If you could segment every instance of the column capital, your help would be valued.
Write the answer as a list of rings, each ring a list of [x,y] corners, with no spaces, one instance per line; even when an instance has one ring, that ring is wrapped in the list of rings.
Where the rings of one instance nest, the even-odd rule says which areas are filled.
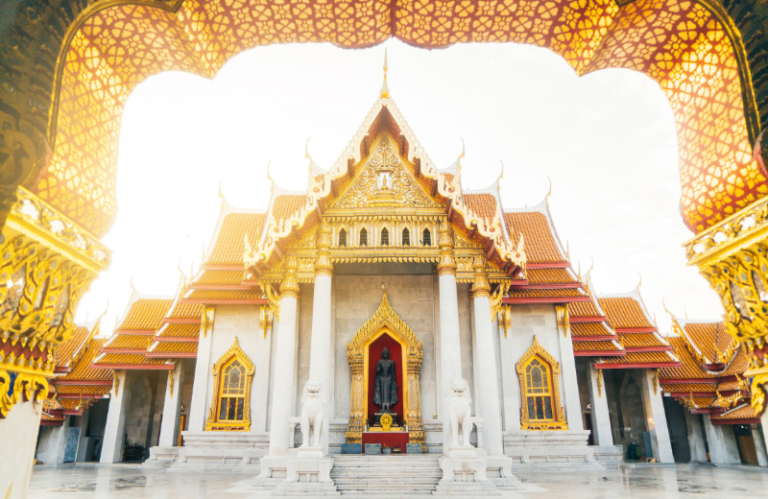
[[[563,304],[556,304],[555,306],[558,329],[562,332],[564,337],[567,337],[570,331],[569,312],[569,308],[567,303]]]
[[[297,273],[298,263],[295,255],[287,255],[285,259],[285,271],[282,282],[280,286],[281,298],[292,297],[298,299],[300,289],[297,280]]]
[[[330,276],[332,273],[333,266],[330,260],[331,234],[331,226],[326,222],[322,222],[317,232],[317,259],[315,263],[315,276],[324,275]]]
[[[473,263],[473,267],[475,271],[475,277],[471,291],[473,298],[479,298],[483,297],[490,298],[490,286],[485,269],[486,262],[484,257],[480,253],[474,257]]]
[[[455,276],[456,272],[456,266],[453,249],[454,248],[453,229],[447,218],[441,221],[438,230],[438,245],[440,249],[440,257],[438,265],[438,271],[439,275],[451,275]]]

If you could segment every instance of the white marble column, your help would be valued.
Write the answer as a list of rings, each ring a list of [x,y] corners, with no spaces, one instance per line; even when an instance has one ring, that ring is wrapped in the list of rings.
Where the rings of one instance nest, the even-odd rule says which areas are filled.
[[[459,325],[459,315],[456,276],[456,267],[453,255],[453,239],[451,226],[446,222],[440,225],[438,236],[438,242],[440,247],[441,259],[438,266],[439,276],[440,332],[440,369],[442,402],[439,417],[443,425],[443,453],[448,454],[451,441],[449,423],[449,398],[451,393],[450,386],[451,381],[462,376],[461,357],[461,345]]]
[[[479,380],[479,392],[474,395],[479,398],[481,415],[483,419],[483,445],[489,456],[504,456],[498,375],[494,345],[490,300],[490,287],[485,274],[485,259],[478,254],[473,265],[475,269],[475,281],[472,288],[478,365],[476,370]]]
[[[274,394],[270,419],[270,457],[278,457],[286,454],[289,447],[289,419],[292,414],[295,393],[297,316],[299,287],[295,278],[297,262],[295,256],[289,255],[286,259],[286,274],[280,288],[281,293],[279,317],[279,328],[277,333],[275,359]]]
[[[654,457],[658,463],[674,463],[674,458],[663,403],[663,397],[661,388],[658,384],[658,380],[654,380],[656,373],[653,369],[643,369],[641,374],[643,403],[648,431],[650,432]]]
[[[125,428],[125,421],[131,400],[131,389],[130,382],[132,378],[129,373],[123,370],[114,372],[113,388],[110,394],[110,399],[100,459],[101,464],[118,463],[122,461],[122,455],[124,442]]]
[[[560,349],[561,379],[562,395],[565,406],[566,419],[570,430],[582,430],[584,427],[575,362],[572,339],[570,333],[570,328],[568,312],[568,304],[556,306],[556,311],[558,326],[558,336]]]
[[[167,447],[176,446],[178,442],[179,428],[181,408],[181,393],[185,375],[183,362],[180,359],[176,364],[175,368],[171,373],[166,384],[165,395],[158,446],[161,447]]]
[[[708,463],[706,448],[704,440],[703,431],[698,414],[691,414],[689,409],[685,409],[685,416],[689,446],[691,453],[691,462]]]
[[[315,267],[315,276],[313,298],[313,309],[309,378],[321,380],[323,386],[322,392],[326,402],[324,406],[324,422],[322,432],[323,454],[328,455],[330,410],[332,404],[331,369],[332,364],[331,347],[332,340],[331,321],[332,266],[329,258],[330,236],[330,227],[327,223],[323,223],[318,231],[317,245],[318,249],[318,257]]]
[[[32,474],[33,463],[42,411],[42,402],[26,402],[22,399],[12,407],[5,418],[0,419],[0,481],[0,497],[7,499],[27,499],[29,484]],[[0,384],[0,389],[7,388]]]
[[[608,396],[603,378],[604,374],[594,367],[594,363],[588,358],[587,367],[588,387],[591,410],[592,432],[594,445],[601,446],[613,446],[614,444],[608,401]],[[571,423],[569,419],[569,428]]]
[[[207,409],[208,397],[213,395],[209,392],[209,385],[213,379],[211,368],[211,347],[214,333],[213,328],[215,307],[203,307],[201,327],[198,340],[198,346],[189,415],[188,432],[199,432],[204,431],[208,413]]]
[[[711,419],[711,415],[705,414],[703,417],[704,423],[710,455],[710,460],[712,464],[740,464],[741,460],[733,428],[729,425],[713,425]]]
[[[752,426],[751,430],[756,451],[758,462],[759,467],[768,467],[768,454],[766,451],[766,447],[764,438],[760,428],[756,426]]]

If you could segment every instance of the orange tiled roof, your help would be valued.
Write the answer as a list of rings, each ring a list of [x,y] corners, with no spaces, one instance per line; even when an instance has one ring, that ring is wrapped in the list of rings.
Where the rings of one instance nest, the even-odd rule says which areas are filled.
[[[155,354],[160,353],[196,353],[198,348],[198,342],[159,342],[155,348],[153,348],[151,353]]]
[[[102,358],[98,360],[97,365],[109,365],[113,364],[134,365],[140,365],[144,364],[153,365],[161,365],[165,363],[162,359],[148,359],[142,354],[105,354]]]
[[[266,215],[257,213],[230,213],[224,217],[211,253],[205,264],[238,265],[243,264],[244,238],[246,234],[254,246],[259,239],[265,223]]]
[[[306,201],[306,196],[302,195],[280,195],[275,198],[272,208],[272,213],[277,221],[281,221],[290,217],[299,211]]]
[[[160,325],[162,320],[168,311],[172,303],[172,299],[142,298],[135,301],[130,307],[128,312],[116,329],[150,330],[156,330]]]
[[[104,348],[113,349],[122,348],[132,348],[145,349],[152,343],[152,336],[147,335],[125,334],[118,334],[104,345]]]
[[[574,317],[599,317],[603,316],[593,301],[587,302],[575,302],[569,304],[569,316],[573,318]],[[530,273],[533,269],[528,270]]]
[[[516,245],[519,240],[520,234],[524,236],[526,254],[528,263],[543,263],[566,262],[565,257],[560,252],[545,215],[538,212],[518,212],[516,213],[504,213],[504,218],[510,233],[514,235]]]
[[[573,351],[621,351],[621,349],[611,341],[592,341],[588,342],[573,342]]]
[[[759,417],[751,406],[750,404],[746,404],[741,407],[725,414],[720,414],[712,417],[713,420],[719,420],[724,421],[728,420],[745,419],[758,419]]]
[[[609,298],[598,298],[600,306],[605,312],[609,322],[614,328],[648,328],[655,327],[646,317],[640,305],[635,299],[628,297],[613,297]]]
[[[698,348],[704,357],[710,361],[714,362],[716,356],[715,347],[716,342],[721,353],[723,353],[727,350],[732,341],[732,337],[727,333],[723,322],[713,322],[711,323],[686,323],[683,328],[686,334],[689,338]]]
[[[631,333],[627,334],[620,334],[625,347],[652,347],[669,346],[666,342],[662,341],[653,333]]]
[[[103,339],[93,339],[84,353],[82,359],[78,362],[76,367],[71,372],[59,379],[66,380],[97,380],[99,381],[112,379],[112,372],[108,370],[96,369],[91,368],[92,361],[99,355],[102,345],[107,341]]]
[[[81,326],[76,326],[72,338],[58,346],[56,350],[57,365],[62,366],[68,366],[74,355],[83,345],[89,336],[90,332],[87,327]]]
[[[683,379],[706,378],[714,379],[718,376],[710,374],[703,370],[696,359],[692,357],[689,350],[685,339],[681,337],[670,337],[668,340],[673,349],[676,356],[682,364],[682,367],[671,369],[665,368],[660,371],[660,377],[663,379]]]
[[[545,289],[541,290],[537,289],[530,289],[510,290],[508,296],[511,298],[548,298],[571,297],[580,297],[587,296],[578,289],[568,288],[564,288],[560,289]]]
[[[495,216],[498,209],[498,205],[495,197],[490,194],[465,194],[463,197],[464,202],[474,214],[491,221]]]
[[[528,269],[526,272],[526,276],[529,283],[533,285],[538,284],[552,284],[575,283],[579,283],[578,279],[572,276],[567,269],[559,268],[557,269]]]
[[[240,285],[243,279],[243,271],[239,270],[230,271],[214,270],[205,270],[199,277],[194,280],[193,284],[201,285],[206,284]]]
[[[666,384],[662,385],[664,391],[668,393],[679,393],[688,394],[691,392],[710,392],[714,395],[719,386],[713,384],[683,383],[675,383],[673,384]]]
[[[613,364],[619,363],[624,364],[639,364],[676,363],[677,361],[673,359],[665,352],[627,352],[626,356],[620,357],[607,357],[602,359],[604,363]]]
[[[195,337],[199,336],[200,328],[200,324],[169,324],[155,336],[166,337]]]
[[[64,416],[52,416],[45,412],[42,412],[41,419],[42,421],[59,422],[63,422],[65,418]],[[44,407],[44,411],[46,410]],[[49,410],[51,409],[46,409]]]
[[[579,323],[570,323],[571,334],[575,337],[603,336],[610,335],[615,335],[615,332],[607,328],[607,326],[602,322],[591,322]]]
[[[749,362],[744,348],[740,348],[738,352],[735,355],[731,363],[726,370],[721,376],[732,376],[736,374],[743,377],[743,373],[748,370]]]
[[[86,396],[91,395],[102,395],[107,394],[111,391],[112,387],[111,385],[58,385],[57,389],[60,395],[75,394],[82,394]],[[111,379],[111,371],[102,369],[98,370],[92,369],[93,371],[97,371],[100,373],[104,372],[108,373]]]

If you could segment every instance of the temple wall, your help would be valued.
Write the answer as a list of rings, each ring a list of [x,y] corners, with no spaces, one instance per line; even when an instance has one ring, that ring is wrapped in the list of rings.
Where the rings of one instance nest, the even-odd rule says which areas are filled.
[[[259,328],[259,317],[260,307],[251,305],[219,305],[216,309],[212,334],[211,353],[208,366],[196,366],[207,369],[207,377],[208,383],[205,402],[205,412],[206,418],[211,405],[214,390],[212,370],[213,365],[230,349],[236,338],[240,347],[255,366],[255,372],[251,389],[251,432],[262,433],[266,432],[267,410],[267,402],[269,390],[269,385],[268,381],[270,369],[269,363],[271,338],[275,331],[270,332],[265,340]]]

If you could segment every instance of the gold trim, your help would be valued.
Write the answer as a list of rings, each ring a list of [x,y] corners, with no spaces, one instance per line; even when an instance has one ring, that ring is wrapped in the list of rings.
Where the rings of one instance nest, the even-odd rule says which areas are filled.
[[[564,337],[567,338],[570,331],[569,312],[569,308],[567,303],[563,304],[555,305],[558,329],[562,331]]]
[[[565,417],[564,409],[561,404],[560,399],[559,377],[561,370],[561,366],[540,344],[536,336],[534,336],[532,345],[519,361],[516,366],[516,370],[519,376],[521,399],[521,430],[567,430],[568,426]],[[536,356],[549,366],[552,390],[553,416],[553,421],[530,421],[528,417],[525,374],[525,368],[529,361]]]
[[[370,344],[386,332],[401,345],[403,374],[403,405],[409,432],[409,441],[422,444],[422,449],[426,452],[425,439],[426,435],[421,416],[420,370],[423,359],[423,346],[414,333],[391,308],[385,292],[379,309],[357,332],[351,342],[347,343],[348,359],[352,372],[352,378],[350,400],[350,421],[346,433],[347,443],[362,443],[362,434],[367,417],[368,385],[368,353]]]
[[[235,337],[234,343],[226,353],[216,362],[212,368],[214,390],[205,431],[250,431],[251,424],[250,409],[251,386],[253,377],[255,373],[255,366],[239,346],[237,337]],[[246,381],[243,420],[232,422],[218,421],[221,384],[219,376],[222,367],[235,358],[245,367],[247,376]]]

